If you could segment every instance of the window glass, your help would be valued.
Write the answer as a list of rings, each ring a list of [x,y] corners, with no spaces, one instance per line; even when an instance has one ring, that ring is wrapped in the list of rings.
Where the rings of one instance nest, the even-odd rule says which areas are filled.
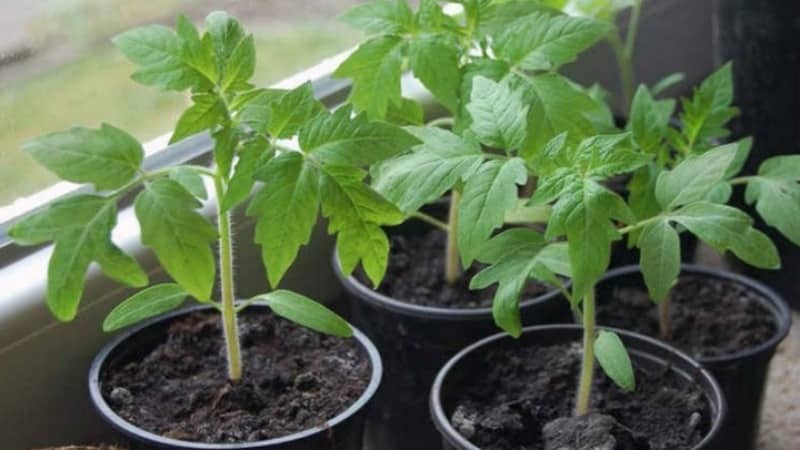
[[[275,82],[355,44],[360,35],[335,19],[337,15],[358,1],[354,0],[44,0],[0,1],[0,224],[15,211],[23,211],[29,196],[51,185],[55,178],[21,151],[20,146],[25,140],[44,133],[79,125],[95,127],[104,121],[127,130],[144,142],[167,132],[189,100],[183,94],[158,92],[155,88],[138,85],[129,78],[134,68],[112,45],[110,40],[114,35],[134,26],[158,22],[172,27],[177,13],[184,13],[199,25],[208,12],[224,9],[242,21],[255,36],[258,53],[256,79],[261,85]]]

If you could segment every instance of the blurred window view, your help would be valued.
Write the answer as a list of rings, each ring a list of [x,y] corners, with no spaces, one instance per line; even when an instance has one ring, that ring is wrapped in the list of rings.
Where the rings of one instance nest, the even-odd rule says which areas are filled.
[[[335,18],[358,0],[11,0],[1,0],[0,5],[0,222],[24,208],[27,197],[51,185],[55,178],[20,150],[21,144],[32,137],[78,125],[97,127],[102,122],[109,122],[130,132],[144,142],[166,133],[188,103],[188,98],[180,94],[166,94],[134,82],[129,77],[134,68],[112,45],[110,39],[115,35],[132,27],[154,23],[173,26],[177,13],[183,13],[200,26],[207,13],[222,9],[237,17],[255,35],[257,52],[256,80],[260,86],[273,83],[354,45],[360,36]]]

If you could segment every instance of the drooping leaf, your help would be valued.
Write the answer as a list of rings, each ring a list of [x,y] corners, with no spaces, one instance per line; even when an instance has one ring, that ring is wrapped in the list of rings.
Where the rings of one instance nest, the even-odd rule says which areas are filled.
[[[484,144],[506,150],[517,149],[521,146],[526,136],[526,119],[529,108],[523,104],[522,94],[513,90],[507,83],[498,83],[490,79],[479,76],[473,79],[470,100],[466,107],[472,119],[470,127]]]
[[[140,224],[142,242],[153,249],[159,261],[169,275],[188,292],[199,300],[205,301],[210,298],[215,272],[214,258],[209,244],[217,238],[216,230],[205,218],[195,210],[202,205],[182,185],[173,180],[165,178],[147,182],[135,202],[135,213]]]
[[[341,317],[321,304],[302,295],[286,290],[276,290],[258,297],[266,302],[275,314],[307,328],[323,333],[339,337],[350,337],[354,334],[351,326]]]
[[[74,127],[64,131],[47,134],[25,143],[23,149],[41,164],[64,180],[79,183],[93,183],[98,190],[115,189],[132,180],[141,165],[144,155],[141,144],[125,131],[104,123],[98,130],[81,127]]]
[[[439,198],[455,186],[458,181],[468,179],[478,168],[484,159],[479,144],[442,129],[426,127],[413,127],[406,129],[423,142],[414,148],[412,152],[386,161],[378,166],[374,175],[373,185],[375,189],[405,212],[409,213],[417,210],[422,206]]]
[[[173,310],[182,305],[189,294],[176,284],[168,283],[151,286],[133,295],[118,305],[108,314],[103,323],[103,330],[109,332],[117,330],[139,322],[145,319],[157,316]]]
[[[800,155],[786,155],[773,157],[766,160],[760,166],[757,177],[747,185],[746,196],[747,203],[755,203],[757,211],[767,224],[776,228],[785,236],[795,244],[800,246],[800,183]]]
[[[635,378],[633,368],[627,350],[618,335],[612,331],[601,330],[596,337],[594,344],[594,348],[595,356],[603,370],[619,387],[626,391],[630,392],[635,390]]]
[[[300,247],[308,243],[317,217],[319,206],[319,174],[315,166],[309,163],[298,152],[286,152],[272,159],[255,173],[255,177],[263,182],[264,186],[254,197],[247,210],[247,214],[258,218],[255,233],[255,241],[262,246],[262,256],[270,284],[275,288],[295,259]]]
[[[463,267],[469,267],[492,232],[503,224],[505,212],[513,207],[517,200],[517,186],[525,183],[527,179],[527,172],[521,159],[513,158],[507,161],[492,160],[484,163],[466,182],[458,211],[458,234],[457,239]]]

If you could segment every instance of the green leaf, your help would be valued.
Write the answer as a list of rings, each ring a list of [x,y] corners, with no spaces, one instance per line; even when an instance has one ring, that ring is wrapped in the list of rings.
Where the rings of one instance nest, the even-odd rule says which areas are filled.
[[[176,33],[182,42],[181,51],[181,58],[184,63],[195,70],[203,78],[195,88],[203,87],[210,91],[212,86],[213,81],[217,80],[219,75],[216,64],[212,39],[210,35],[206,34],[201,38],[197,29],[191,21],[181,13],[178,17],[176,25]]]
[[[274,89],[261,89],[246,97],[244,103],[239,107],[240,111],[238,117],[241,122],[260,134],[267,134],[269,129],[272,116],[272,107],[289,91]]]
[[[232,168],[233,160],[234,155],[239,142],[238,137],[237,130],[225,127],[213,133],[214,145],[213,152],[214,160],[218,167],[220,173],[227,177],[230,173]]]
[[[251,34],[239,41],[239,42],[233,50],[225,66],[221,82],[222,89],[226,91],[233,89],[237,89],[249,87],[247,83],[253,75],[255,71],[255,55],[256,53],[254,39]]]
[[[466,181],[458,212],[458,233],[457,240],[463,266],[469,267],[492,232],[503,224],[505,212],[515,206],[517,201],[517,185],[523,185],[527,180],[527,173],[523,161],[518,158],[513,158],[506,161],[495,160],[487,161]]]
[[[299,143],[302,150],[308,154],[312,154],[325,164],[351,166],[366,166],[402,153],[406,151],[419,142],[416,138],[401,128],[384,122],[368,121],[364,113],[352,118],[350,108],[343,107],[330,114],[321,114],[305,125],[299,132]]]
[[[117,330],[139,322],[143,320],[163,314],[177,308],[182,305],[189,294],[176,284],[168,283],[151,286],[133,295],[118,305],[108,314],[103,323],[103,330],[109,332]]]
[[[631,118],[630,122],[634,140],[641,149],[648,152],[654,152],[658,150],[666,134],[675,104],[674,100],[666,100],[656,101],[646,86],[640,85],[634,97],[631,108]]]
[[[475,173],[483,160],[483,156],[479,144],[460,137],[443,129],[427,127],[411,127],[406,129],[423,142],[415,147],[412,152],[386,161],[377,166],[373,175],[373,187],[387,199],[396,205],[403,211],[408,213],[416,211],[422,206],[439,198],[446,192],[454,187],[459,180],[465,180]]]
[[[408,50],[409,65],[414,74],[446,108],[453,112],[457,111],[459,103],[459,93],[461,81],[460,62],[460,52],[458,43],[444,35],[427,35],[411,41]]]
[[[252,36],[247,36],[241,25],[231,16],[224,12],[215,11],[206,16],[206,27],[212,43],[221,83],[225,91],[235,84],[240,84],[248,79],[252,75],[254,68],[254,52]]]
[[[207,199],[207,194],[204,182],[201,176],[192,168],[183,166],[179,166],[170,170],[169,177],[180,184],[190,193],[194,196],[201,199]]]
[[[644,165],[649,161],[648,157],[632,150],[629,145],[629,133],[622,133],[610,135],[599,135],[584,139],[579,145],[576,151],[576,162],[580,165],[583,172],[598,179],[606,179],[615,175],[632,172]]]
[[[124,55],[134,63],[140,66],[131,78],[142,84],[157,86],[164,90],[182,91],[188,88],[198,88],[212,84],[215,80],[210,80],[202,73],[187,63],[187,56],[184,51],[184,41],[172,29],[159,25],[152,25],[132,29],[113,38],[113,43]]]
[[[626,349],[620,338],[616,333],[609,331],[601,330],[596,337],[594,344],[594,349],[595,355],[599,363],[606,375],[610,378],[621,388],[626,391],[631,392],[635,390],[635,378],[633,369],[630,358]]]
[[[746,194],[746,201],[751,204],[755,202],[757,212],[767,224],[776,228],[793,243],[800,246],[800,183],[800,156],[796,155],[775,156],[766,160],[760,166],[757,177],[747,185]]]
[[[525,139],[526,135],[526,124],[525,120],[528,112],[528,107],[523,105],[523,100],[521,94],[511,89],[508,83],[498,83],[478,75],[473,81],[470,101],[466,107],[472,119],[471,128],[482,142],[487,145],[508,150],[519,148]]]
[[[188,292],[199,300],[204,301],[209,299],[214,281],[215,269],[214,258],[209,244],[217,239],[216,229],[195,210],[202,205],[180,184],[172,179],[158,179],[145,184],[143,191],[137,197],[135,203],[135,213],[140,224],[142,242],[153,249],[159,261],[169,275]]]
[[[668,75],[656,83],[652,86],[651,91],[652,95],[658,95],[670,88],[685,80],[685,74],[679,72]]]
[[[570,14],[570,15],[582,17],[591,17],[614,23],[615,16],[623,9],[633,6],[635,0],[542,0],[542,3]]]
[[[518,66],[526,70],[550,70],[572,61],[583,51],[589,48],[609,33],[612,27],[609,23],[583,18],[578,18],[562,15],[553,15],[535,12],[520,18],[511,23],[497,39],[496,50],[499,56],[506,59],[513,66]]]
[[[385,119],[387,122],[402,126],[411,125],[422,125],[424,122],[424,111],[423,107],[419,102],[402,97],[399,103],[390,103]]]
[[[677,280],[680,270],[680,241],[677,231],[665,220],[659,220],[646,226],[640,234],[637,245],[641,249],[640,264],[644,279],[653,300],[658,303],[665,299],[670,290]]]
[[[669,209],[704,199],[714,186],[724,179],[727,170],[736,156],[738,144],[733,143],[718,147],[700,155],[688,157],[680,163],[671,171],[664,171],[657,177],[655,194],[659,203],[664,209]]]
[[[418,27],[425,31],[453,31],[458,29],[458,25],[452,17],[444,13],[442,7],[437,0],[420,0],[416,18]]]
[[[23,145],[23,149],[41,164],[64,180],[79,183],[93,183],[98,190],[114,189],[122,186],[133,179],[141,165],[144,155],[141,144],[132,136],[120,129],[104,123],[98,130],[81,127],[73,127],[66,131],[51,133],[27,142]]]
[[[55,317],[65,322],[75,318],[83,291],[85,275],[92,260],[98,261],[105,272],[115,279],[131,285],[140,285],[147,282],[147,277],[132,258],[126,255],[111,242],[110,234],[116,222],[116,206],[113,200],[94,195],[78,195],[54,202],[45,208],[26,217],[10,228],[9,236],[21,245],[34,245],[49,241],[55,241],[55,247],[48,266],[47,304]]]
[[[264,182],[264,186],[254,197],[247,210],[247,215],[258,217],[255,233],[255,241],[262,246],[262,256],[270,284],[274,287],[278,284],[295,259],[300,247],[308,243],[317,217],[319,206],[319,189],[318,182],[319,174],[315,166],[305,160],[302,155],[296,152],[286,152],[274,158],[256,172],[255,177]]]
[[[344,274],[350,274],[360,261],[367,275],[376,287],[379,284],[386,270],[388,258],[389,244],[388,239],[380,226],[399,224],[405,216],[392,204],[363,184],[362,180],[365,174],[360,170],[348,167],[326,166],[322,172],[320,188],[323,216],[329,219],[329,233],[338,233],[337,244],[339,263]]]
[[[506,231],[486,243],[486,247],[491,248],[491,255],[483,254],[496,262],[479,272],[470,282],[470,289],[481,289],[495,283],[499,285],[492,303],[493,315],[496,325],[516,338],[521,335],[521,324],[519,312],[519,302],[522,289],[527,282],[534,267],[541,264],[536,257],[547,244],[541,235],[531,230],[519,228]]]
[[[262,139],[255,139],[255,140],[244,143],[239,154],[239,158],[224,197],[222,201],[221,208],[224,212],[229,211],[245,200],[250,193],[255,183],[254,173],[261,167],[269,162],[275,153],[275,149],[266,141]]]
[[[272,136],[278,138],[289,138],[296,134],[299,129],[311,119],[324,112],[325,108],[315,97],[312,86],[309,81],[299,87],[286,93],[277,101],[271,104],[272,111],[270,117],[267,129]]]
[[[482,77],[497,81],[501,80],[509,71],[508,65],[503,61],[485,58],[473,58],[473,60],[462,67],[461,85],[459,94],[460,102],[459,111],[456,115],[456,122],[454,127],[454,131],[459,134],[468,128],[471,122],[471,118],[467,108],[473,88],[473,82],[476,77]]]
[[[276,290],[258,297],[266,301],[274,313],[295,323],[322,333],[340,337],[350,337],[354,334],[351,326],[341,317],[324,306],[302,295],[286,290]]]
[[[170,144],[174,143],[200,132],[210,129],[226,119],[227,110],[223,102],[214,94],[199,93],[192,97],[194,104],[182,113],[170,138]]]
[[[389,104],[399,102],[401,98],[400,79],[402,68],[403,57],[406,45],[402,38],[394,36],[381,36],[362,43],[336,70],[332,76],[340,78],[352,78],[353,86],[348,100],[361,111],[366,111],[371,119],[380,119],[385,117]]]
[[[731,106],[733,98],[732,64],[727,63],[707,78],[695,91],[692,99],[681,99],[682,108],[681,119],[685,150],[693,151],[699,143],[702,150],[708,142],[715,138],[726,137],[729,133],[724,127],[730,119],[736,116],[738,110]]]
[[[400,34],[411,31],[414,20],[412,11],[405,0],[371,0],[352,7],[340,16],[341,20],[353,27],[362,30],[370,35],[395,34]]]

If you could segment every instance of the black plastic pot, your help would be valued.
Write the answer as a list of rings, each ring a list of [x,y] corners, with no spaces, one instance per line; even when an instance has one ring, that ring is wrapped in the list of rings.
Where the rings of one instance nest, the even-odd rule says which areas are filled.
[[[474,343],[450,359],[437,375],[430,394],[430,411],[434,424],[441,434],[443,450],[481,450],[457,432],[451,424],[450,419],[455,407],[454,400],[461,387],[461,381],[467,374],[474,373],[486,350],[493,346],[520,347],[580,341],[583,329],[578,325],[562,324],[527,327],[519,339],[515,339],[504,333],[499,333]],[[657,367],[667,367],[691,383],[697,384],[704,393],[709,403],[711,412],[711,427],[706,437],[691,450],[728,449],[718,445],[721,424],[727,412],[724,398],[721,389],[710,373],[686,355],[654,339],[636,333],[615,329],[623,341],[628,350],[634,365]]]
[[[352,276],[343,276],[334,253],[333,263],[335,271],[348,294],[353,322],[365,332],[380,350],[385,368],[385,374],[375,407],[369,418],[368,441],[378,450],[433,449],[438,445],[439,437],[428,415],[427,397],[436,373],[449,358],[470,343],[498,331],[489,308],[455,309],[421,306],[390,298],[371,289]],[[555,290],[544,295],[520,302],[522,324],[558,323],[569,320],[570,312],[568,303]],[[419,230],[405,228],[406,233]]]
[[[182,441],[163,437],[141,429],[123,419],[114,412],[105,400],[101,392],[101,373],[111,364],[117,364],[136,359],[149,352],[165,338],[170,323],[178,317],[197,311],[211,309],[205,305],[171,313],[146,322],[119,335],[102,349],[91,365],[89,376],[89,389],[92,402],[102,418],[121,434],[129,442],[128,449],[135,450],[166,449],[171,450],[310,450],[362,450],[364,424],[367,410],[380,384],[383,370],[380,356],[376,348],[365,335],[358,330],[354,330],[354,337],[370,359],[372,370],[370,382],[361,397],[347,409],[328,421],[324,425],[297,433],[264,441],[237,443],[214,444]],[[265,305],[252,305],[241,314],[255,314],[269,310]]]
[[[683,264],[681,273],[704,277],[728,280],[743,286],[757,294],[764,307],[773,314],[776,327],[775,335],[761,345],[724,356],[701,358],[697,360],[712,373],[719,383],[725,395],[729,411],[721,431],[720,449],[729,450],[747,450],[754,449],[758,435],[761,410],[770,362],[778,345],[787,335],[791,326],[791,313],[785,301],[776,292],[757,281],[738,274],[707,267]],[[638,266],[628,266],[609,271],[597,285],[597,302],[612,297],[611,290],[620,286],[646,288]]]

